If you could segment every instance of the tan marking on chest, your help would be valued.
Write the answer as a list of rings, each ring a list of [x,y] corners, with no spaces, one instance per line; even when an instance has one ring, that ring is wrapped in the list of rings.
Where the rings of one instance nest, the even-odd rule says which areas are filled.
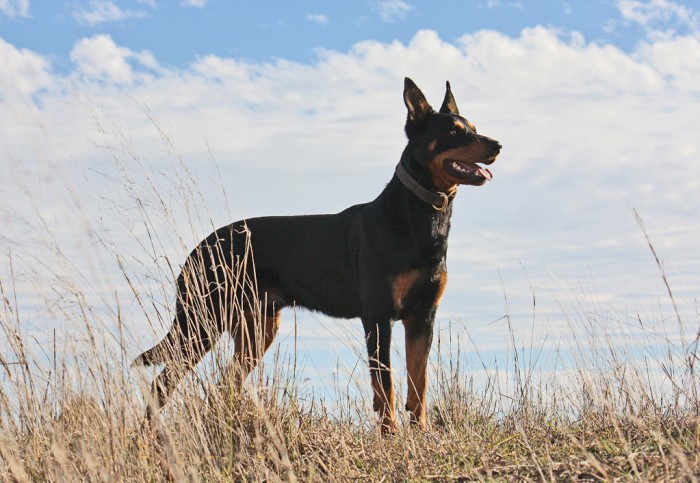
[[[395,308],[402,308],[405,299],[416,282],[420,278],[422,271],[418,269],[413,269],[398,275],[391,281],[392,297]]]
[[[441,271],[438,277],[438,288],[433,306],[438,307],[446,287],[448,279],[448,275],[447,271]]]

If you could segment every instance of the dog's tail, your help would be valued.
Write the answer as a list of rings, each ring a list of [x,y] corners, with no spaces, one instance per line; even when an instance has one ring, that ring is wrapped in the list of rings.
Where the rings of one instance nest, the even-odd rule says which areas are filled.
[[[172,352],[172,344],[168,337],[166,337],[152,348],[144,352],[135,358],[131,364],[132,367],[141,366],[151,366],[164,363],[171,358]]]

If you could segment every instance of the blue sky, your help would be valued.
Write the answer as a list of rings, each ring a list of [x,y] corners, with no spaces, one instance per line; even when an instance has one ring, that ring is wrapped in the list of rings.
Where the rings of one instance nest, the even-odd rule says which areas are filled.
[[[445,1],[441,2],[389,0],[349,2],[315,0],[299,2],[271,1],[263,3],[228,1],[108,1],[104,0],[33,2],[18,0],[4,0],[0,5],[0,33],[7,42],[35,51],[51,58],[56,68],[63,70],[70,68],[68,54],[78,39],[100,33],[109,34],[118,44],[135,51],[148,50],[164,64],[176,67],[185,65],[201,55],[210,54],[259,61],[281,58],[303,62],[313,60],[317,48],[346,50],[359,41],[369,39],[385,42],[396,40],[407,42],[419,29],[432,29],[447,41],[457,38],[465,33],[489,28],[510,35],[517,35],[523,28],[540,25],[580,32],[590,41],[611,43],[628,51],[644,37],[646,27],[657,25],[682,32],[688,29],[687,22],[670,8],[662,15],[663,6],[672,2],[653,2],[661,7],[650,11],[649,20],[643,25],[634,16],[626,15],[617,0],[582,2],[551,0],[523,0]],[[680,0],[671,3],[677,7],[691,9],[694,2]],[[641,16],[645,9],[636,8]]]
[[[170,265],[177,266],[196,243],[213,228],[239,218],[273,214],[333,212],[374,198],[391,176],[404,144],[403,76],[411,76],[434,104],[440,102],[449,79],[461,111],[485,134],[499,140],[505,147],[492,169],[495,178],[482,188],[461,188],[455,203],[448,259],[450,282],[437,318],[442,327],[455,323],[484,350],[500,351],[508,344],[504,315],[510,313],[517,339],[567,345],[581,317],[617,341],[634,344],[645,339],[636,318],[642,315],[657,335],[684,344],[683,334],[697,334],[697,296],[700,291],[700,139],[696,128],[700,113],[700,9],[695,2],[676,0],[418,2],[393,0],[369,2],[60,1],[0,0],[0,218],[0,254],[13,262],[0,276],[12,282],[36,340],[45,340],[54,328],[71,335],[71,301],[78,286],[108,329],[114,329],[115,295],[129,330],[134,353],[162,334],[168,322],[142,310],[119,270],[124,270],[163,311],[172,305]],[[316,314],[299,314],[309,351],[346,345],[338,330],[361,333],[360,324],[332,324]],[[668,323],[673,312],[663,281],[631,209],[639,212],[667,273],[678,306],[689,326],[683,331]],[[288,340],[292,317],[287,316],[280,340]],[[533,291],[537,293],[536,322],[533,329]]]

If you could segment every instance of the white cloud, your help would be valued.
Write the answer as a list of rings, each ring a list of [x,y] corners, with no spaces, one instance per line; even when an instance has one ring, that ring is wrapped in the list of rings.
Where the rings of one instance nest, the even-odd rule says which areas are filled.
[[[329,23],[329,18],[324,14],[307,14],[305,17],[309,22],[316,23],[320,25],[325,25]]]
[[[19,49],[0,38],[0,57],[2,64],[0,71],[0,103],[3,107],[0,111],[0,132],[4,133],[0,145],[0,169],[4,174],[4,179],[0,183],[0,220],[2,220],[2,209],[7,193],[3,182],[11,181],[11,173],[37,172],[38,163],[43,157],[37,155],[37,151],[43,152],[46,144],[35,140],[44,138],[47,128],[42,121],[43,115],[40,109],[35,103],[41,94],[46,95],[50,92],[62,91],[56,83],[61,81],[52,75],[49,62],[42,56],[26,49]],[[35,161],[28,163],[22,162],[23,156],[29,156]]]
[[[92,26],[107,22],[116,22],[132,18],[141,18],[146,17],[146,13],[142,11],[128,10],[124,10],[113,2],[106,0],[90,0],[88,8],[74,11],[73,14],[74,19],[80,23]]]
[[[700,27],[700,16],[697,11],[687,6],[681,5],[669,0],[649,0],[645,2],[638,0],[618,0],[618,7],[624,19],[634,22],[645,28],[654,28],[660,26],[680,25],[693,29]]]
[[[30,97],[41,89],[49,87],[52,82],[49,63],[41,56],[26,49],[19,49],[0,38],[0,59],[2,59],[2,69],[0,69],[0,86],[1,100],[10,101],[18,95],[23,98]],[[9,96],[10,89],[13,93]]]
[[[84,38],[77,42],[70,54],[70,58],[76,64],[77,70],[81,75],[92,80],[105,81],[121,84],[128,84],[133,82],[134,78],[133,70],[129,60],[135,60],[143,66],[150,69],[158,70],[159,66],[155,58],[147,51],[136,53],[127,48],[116,45],[109,35],[101,34],[88,38]]]
[[[401,0],[382,0],[375,4],[375,8],[384,22],[395,22],[404,18],[413,7]]]
[[[24,17],[28,16],[29,8],[29,0],[0,0],[0,13],[1,13],[9,17]]]

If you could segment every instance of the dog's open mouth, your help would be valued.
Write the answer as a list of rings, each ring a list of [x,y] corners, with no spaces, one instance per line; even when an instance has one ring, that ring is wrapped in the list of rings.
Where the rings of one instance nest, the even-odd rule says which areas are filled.
[[[447,159],[444,163],[444,167],[447,172],[453,176],[468,183],[471,182],[484,182],[493,178],[493,176],[490,170],[475,163],[473,163],[451,159]]]

